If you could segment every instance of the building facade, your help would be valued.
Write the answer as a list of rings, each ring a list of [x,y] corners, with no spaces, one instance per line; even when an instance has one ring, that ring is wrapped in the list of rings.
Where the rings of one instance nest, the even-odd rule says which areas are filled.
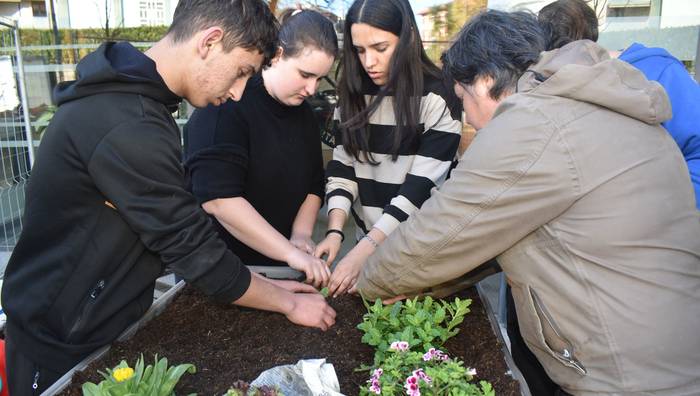
[[[127,27],[169,25],[172,21],[172,16],[179,0],[0,0],[0,15],[18,21],[20,28],[46,29],[50,27],[50,12],[53,5],[55,12],[57,28],[71,28],[75,29],[88,28],[103,28],[107,25],[114,28]]]

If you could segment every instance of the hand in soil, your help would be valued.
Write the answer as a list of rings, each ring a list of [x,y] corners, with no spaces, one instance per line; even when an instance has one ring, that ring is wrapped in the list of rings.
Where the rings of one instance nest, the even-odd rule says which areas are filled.
[[[298,249],[292,249],[286,261],[291,268],[305,273],[306,277],[306,283],[312,284],[317,289],[328,284],[330,276],[330,271],[324,261]]]
[[[294,293],[292,299],[293,306],[290,312],[286,313],[286,317],[293,323],[309,327],[315,327],[325,331],[335,323],[336,312],[326,302],[323,296],[319,294],[299,293]]]
[[[334,298],[346,292],[355,285],[360,272],[367,258],[360,254],[353,249],[340,261],[331,275],[329,287],[329,295],[332,295]]]
[[[342,244],[342,239],[340,235],[336,233],[330,233],[322,242],[318,244],[314,252],[314,256],[318,258],[322,258],[325,254],[326,257],[325,262],[329,268],[337,256]]]

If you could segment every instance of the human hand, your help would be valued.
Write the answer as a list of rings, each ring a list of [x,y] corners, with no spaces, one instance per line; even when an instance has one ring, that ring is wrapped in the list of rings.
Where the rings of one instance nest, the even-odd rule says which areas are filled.
[[[325,260],[328,266],[332,264],[336,257],[341,247],[342,242],[342,238],[339,234],[335,233],[329,233],[323,241],[317,245],[314,252],[314,256],[318,258],[322,258],[326,254],[326,258]]]
[[[335,323],[336,312],[329,306],[323,296],[319,294],[299,293],[292,294],[292,307],[289,312],[285,313],[287,319],[296,324],[309,327],[315,327],[325,331]]]
[[[291,268],[305,273],[306,277],[306,282],[312,285],[317,289],[326,285],[327,285],[330,277],[330,270],[324,261],[309,254],[305,253],[298,249],[290,249],[290,251],[286,261]]]
[[[331,275],[330,282],[328,287],[330,295],[334,297],[344,293],[355,286],[360,272],[368,256],[358,252],[356,248],[354,248],[340,261]]]
[[[407,296],[402,294],[394,297],[385,299],[382,301],[384,305],[390,305],[402,300],[404,300],[408,297]]]
[[[314,254],[316,246],[310,236],[299,234],[293,233],[290,239],[290,243],[298,249],[306,253],[310,254]]]

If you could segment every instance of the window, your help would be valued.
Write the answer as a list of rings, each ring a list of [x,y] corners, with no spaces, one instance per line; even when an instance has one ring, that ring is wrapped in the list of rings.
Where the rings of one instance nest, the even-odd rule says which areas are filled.
[[[32,12],[34,17],[47,17],[47,13],[46,4],[44,1],[32,1],[31,4]]]
[[[149,1],[145,0],[141,0],[139,3],[140,15],[140,21],[142,25],[162,25],[166,24],[164,12],[164,0],[153,0]]]
[[[607,17],[650,17],[651,7],[649,6],[629,6],[627,7],[608,7],[607,12]]]

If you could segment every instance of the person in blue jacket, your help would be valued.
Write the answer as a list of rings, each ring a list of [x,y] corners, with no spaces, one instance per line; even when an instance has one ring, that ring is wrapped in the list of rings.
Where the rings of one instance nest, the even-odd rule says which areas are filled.
[[[662,124],[675,140],[681,150],[686,161],[695,192],[696,200],[696,205],[700,211],[700,85],[691,77],[682,63],[663,48],[647,47],[635,42],[621,53],[618,58],[632,65],[644,73],[647,79],[659,82],[665,89],[672,106],[673,117]]]
[[[683,64],[663,48],[646,47],[635,42],[622,52],[610,51],[611,55],[632,65],[642,72],[648,80],[656,81],[662,85],[666,91],[672,106],[673,117],[662,124],[677,143],[686,161],[695,192],[696,206],[700,211],[700,117],[700,85],[691,77]],[[542,8],[538,15],[538,19],[546,33],[548,42],[546,49],[553,50],[574,41],[584,39],[598,41],[598,19],[591,7],[582,0],[558,0]]]

